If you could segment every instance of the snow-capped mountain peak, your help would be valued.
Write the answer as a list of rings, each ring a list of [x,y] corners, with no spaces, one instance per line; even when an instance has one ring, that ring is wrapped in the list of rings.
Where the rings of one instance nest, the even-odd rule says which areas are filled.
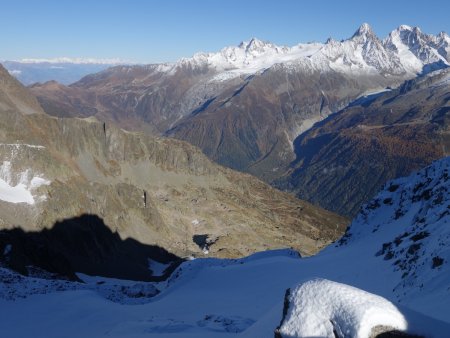
[[[273,44],[269,42],[265,42],[256,38],[252,38],[249,42],[244,41],[239,44],[239,48],[243,49],[247,52],[256,52],[263,53],[269,49],[275,49],[278,47]]]
[[[446,39],[444,33],[436,36],[425,34],[417,27],[413,27],[402,25],[388,35],[384,42],[385,46],[394,50],[400,55],[401,59],[404,59],[409,66],[414,64],[416,68],[425,65],[437,63],[448,63],[448,50],[446,50],[444,45]]]
[[[447,47],[449,43],[450,45],[450,37],[447,33],[442,31],[443,32],[440,32],[437,36],[437,38],[438,40],[444,42],[442,43],[447,43]]]
[[[366,40],[370,38],[376,38],[376,36],[371,27],[368,23],[363,23],[353,35],[351,39],[360,38],[360,37]]]
[[[191,58],[185,58],[174,64],[175,68],[179,66],[188,65],[192,67],[206,67],[218,73],[211,81],[222,81],[231,79],[244,74],[253,74],[269,68],[276,64],[286,65],[290,68],[305,68],[326,71],[331,70],[346,73],[379,74],[383,76],[398,76],[402,80],[413,77],[422,72],[444,67],[448,65],[450,54],[450,39],[447,34],[441,32],[438,36],[424,34],[418,27],[402,25],[390,33],[388,37],[383,40],[379,39],[369,24],[363,23],[349,39],[340,42],[329,38],[326,43],[316,43],[300,44],[292,47],[280,46],[255,38],[242,42],[237,46],[226,47],[215,53],[197,53]]]
[[[402,24],[404,25],[400,25],[397,30],[402,30],[400,31],[404,30],[408,30],[410,31],[414,28],[410,27],[412,26],[406,25]]]

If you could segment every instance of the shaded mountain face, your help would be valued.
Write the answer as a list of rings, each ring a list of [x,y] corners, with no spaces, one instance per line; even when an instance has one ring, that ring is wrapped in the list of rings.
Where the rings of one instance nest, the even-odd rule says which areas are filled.
[[[25,115],[20,108],[0,110],[0,227],[6,229],[18,227],[27,232],[51,228],[59,221],[72,219],[86,214],[98,216],[110,230],[124,240],[128,238],[134,239],[145,245],[158,246],[182,257],[192,255],[201,256],[205,254],[193,239],[197,235],[207,235],[210,255],[225,257],[234,257],[264,249],[293,246],[305,254],[312,254],[339,236],[345,228],[345,219],[274,189],[255,178],[214,164],[198,149],[184,142],[166,138],[157,138],[141,133],[128,132],[92,118],[57,118],[42,114]],[[10,81],[10,76],[3,69],[1,84]],[[7,88],[0,87],[0,93],[7,93]],[[24,97],[31,100],[31,95]]]
[[[127,129],[137,129],[181,139],[200,147],[208,156],[223,165],[254,174],[268,182],[277,178],[295,157],[291,142],[316,122],[341,109],[358,97],[367,93],[397,86],[405,80],[434,69],[449,66],[449,37],[444,33],[435,36],[422,33],[418,28],[401,26],[383,40],[378,39],[368,24],[363,24],[350,39],[339,42],[331,39],[324,44],[318,43],[302,44],[292,47],[282,47],[255,39],[235,47],[227,47],[216,53],[200,53],[172,64],[140,66],[118,66],[86,77],[68,87],[50,83],[35,85],[31,89],[48,113],[57,116],[96,116],[99,120],[112,121]]]
[[[360,205],[374,195],[387,180],[405,175],[430,163],[434,160],[449,154],[450,141],[448,115],[450,108],[450,70],[442,70],[404,83],[398,89],[366,97],[356,101],[344,109],[319,123],[295,140],[294,144],[297,157],[292,166],[278,182],[279,186],[295,191],[298,196],[345,215],[355,215]]]

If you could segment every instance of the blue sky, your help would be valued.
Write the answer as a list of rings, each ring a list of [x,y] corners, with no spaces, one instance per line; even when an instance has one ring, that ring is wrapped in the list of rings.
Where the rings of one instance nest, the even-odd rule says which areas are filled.
[[[450,32],[450,1],[429,0],[425,1],[408,0],[349,1],[253,0],[113,0],[106,1],[100,0],[60,0],[56,1],[44,0],[1,0],[0,5],[2,16],[0,23],[0,59],[72,57],[118,58],[141,62],[154,62],[173,61],[181,57],[188,57],[198,51],[216,51],[225,46],[238,44],[253,37],[284,45],[293,45],[301,42],[324,41],[329,37],[340,39],[350,37],[362,22],[368,22],[379,36],[383,37],[402,23],[421,27],[424,32],[436,34],[441,31]]]

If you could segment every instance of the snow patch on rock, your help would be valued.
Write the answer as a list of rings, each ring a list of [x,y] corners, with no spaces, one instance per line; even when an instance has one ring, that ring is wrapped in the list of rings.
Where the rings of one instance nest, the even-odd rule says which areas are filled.
[[[26,203],[32,205],[39,201],[45,200],[45,195],[37,196],[33,195],[33,192],[40,187],[44,185],[48,185],[52,182],[39,176],[34,176],[30,168],[26,170],[18,173],[14,173],[11,168],[11,162],[5,160],[0,167],[0,200],[12,203]]]

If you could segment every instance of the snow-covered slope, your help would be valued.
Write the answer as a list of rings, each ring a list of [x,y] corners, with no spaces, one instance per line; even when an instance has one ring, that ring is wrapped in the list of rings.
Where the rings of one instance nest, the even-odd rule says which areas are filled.
[[[341,72],[378,73],[387,76],[401,76],[410,77],[423,71],[424,66],[439,63],[441,68],[449,63],[449,37],[445,32],[435,36],[422,33],[418,27],[411,27],[403,25],[393,31],[383,40],[379,39],[368,24],[364,22],[351,38],[340,42],[330,39],[325,43],[316,43],[300,44],[292,47],[280,46],[254,38],[235,47],[227,47],[216,53],[197,53],[191,58],[184,58],[170,66],[165,65],[164,69],[173,73],[176,68],[184,66],[197,67],[207,67],[219,73],[212,80],[225,80],[245,74],[253,74],[271,67],[276,64],[283,64],[300,68],[326,70],[330,69]]]
[[[390,33],[388,37],[384,41],[384,45],[390,50],[397,54],[407,70],[419,73],[424,65],[448,65],[450,56],[449,51],[449,36],[443,32],[436,36],[425,34],[417,27],[412,27],[405,25],[403,25]]]
[[[0,274],[3,298],[0,302],[0,336],[17,337],[31,336],[38,337],[188,337],[205,338],[233,336],[271,338],[282,317],[283,299],[286,289],[316,277],[350,285],[386,298],[394,304],[406,320],[408,331],[430,337],[445,337],[450,330],[450,267],[450,229],[449,225],[450,187],[450,158],[445,158],[410,176],[390,182],[380,194],[363,208],[343,239],[314,257],[303,258],[288,249],[261,253],[242,259],[233,260],[213,259],[198,259],[182,263],[167,282],[152,284],[159,292],[157,296],[139,301],[140,305],[131,305],[124,296],[114,297],[116,304],[108,301],[98,286],[43,286],[22,277],[20,281],[14,281],[10,274]],[[89,285],[102,285],[106,281],[87,278]],[[113,281],[108,281],[106,290],[120,290]]]
[[[378,261],[383,261],[398,277],[398,283],[394,286],[393,291],[397,299],[422,309],[426,312],[431,311],[448,311],[439,299],[449,298],[449,290],[445,285],[450,285],[450,268],[448,264],[450,260],[450,230],[449,226],[450,218],[450,158],[446,158],[408,177],[395,180],[387,184],[385,189],[363,208],[346,233],[333,250],[340,247],[351,248],[367,242],[369,237],[373,239],[372,244],[367,244],[375,255]]]
[[[242,42],[237,46],[225,47],[220,52],[214,53],[197,53],[191,58],[186,58],[182,59],[173,66],[177,67],[185,65],[196,66],[207,66],[223,74],[215,77],[216,80],[223,79],[244,74],[252,74],[270,67],[275,64],[288,62],[299,59],[310,57],[321,49],[324,45],[319,43],[301,44],[292,47],[280,46],[254,38],[249,41]]]

